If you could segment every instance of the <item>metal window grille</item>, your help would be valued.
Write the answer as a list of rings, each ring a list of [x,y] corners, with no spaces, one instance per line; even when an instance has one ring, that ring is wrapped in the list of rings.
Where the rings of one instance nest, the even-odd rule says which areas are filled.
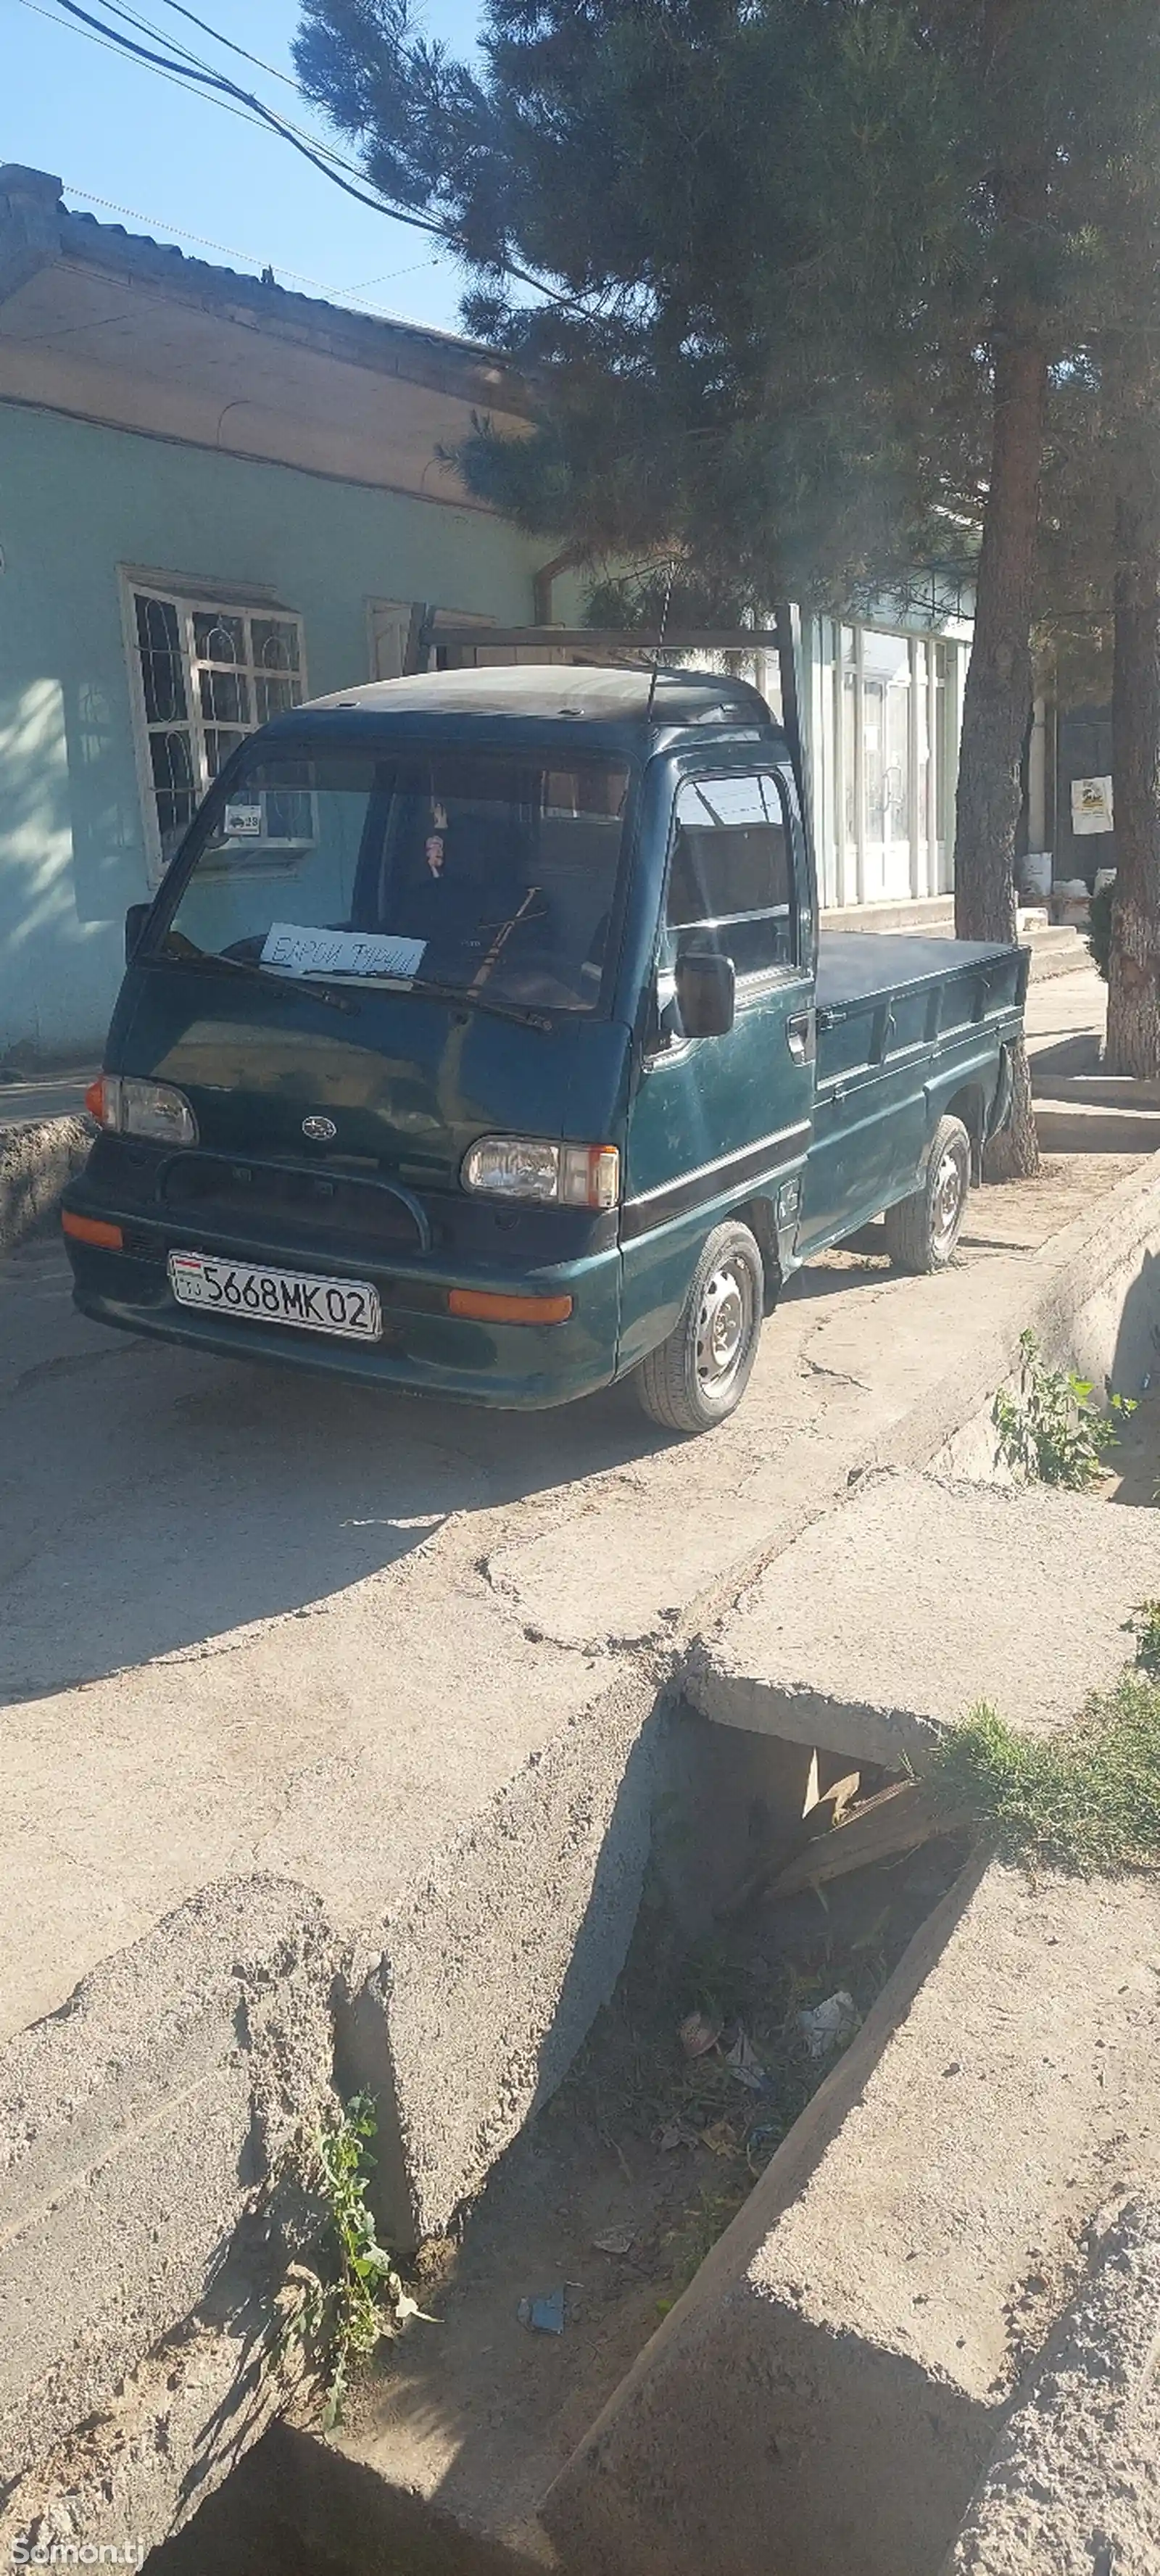
[[[210,784],[239,742],[274,716],[303,701],[306,682],[302,621],[288,612],[168,595],[134,585],[132,593],[135,644],[139,679],[139,716],[143,731],[154,855],[165,866]]]

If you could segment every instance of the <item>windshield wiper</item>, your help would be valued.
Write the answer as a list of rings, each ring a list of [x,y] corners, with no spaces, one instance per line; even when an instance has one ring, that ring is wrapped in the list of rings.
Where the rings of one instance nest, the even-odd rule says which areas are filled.
[[[356,1012],[359,1006],[356,1000],[319,983],[315,983],[262,966],[259,962],[202,951],[192,946],[179,949],[164,941],[159,953],[188,968],[214,970],[256,979],[299,994],[308,992],[337,1010],[348,1013]]]
[[[396,989],[414,992],[428,998],[437,998],[523,1025],[550,1032],[555,1024],[550,1017],[531,1006],[512,1001],[499,1001],[470,986],[460,986],[418,977],[400,983]]]
[[[359,1010],[359,1001],[308,975],[287,975],[255,961],[202,951],[192,945],[179,949],[165,942],[160,953],[187,967],[220,970],[273,984],[298,995],[312,994],[338,1010],[350,1013]],[[359,979],[361,992],[372,987],[405,994],[412,992],[471,1008],[513,1022],[550,1032],[554,1025],[550,1017],[528,1005],[497,1000],[475,989],[423,978],[378,979],[366,977]]]

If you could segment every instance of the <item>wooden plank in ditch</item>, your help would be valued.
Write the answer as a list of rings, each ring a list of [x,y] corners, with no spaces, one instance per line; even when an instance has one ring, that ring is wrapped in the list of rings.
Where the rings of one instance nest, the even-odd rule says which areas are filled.
[[[919,1781],[907,1781],[887,1787],[797,1854],[768,1882],[767,1896],[778,1901],[881,1860],[903,1856],[934,1835],[955,1830],[955,1821],[937,1807]]]

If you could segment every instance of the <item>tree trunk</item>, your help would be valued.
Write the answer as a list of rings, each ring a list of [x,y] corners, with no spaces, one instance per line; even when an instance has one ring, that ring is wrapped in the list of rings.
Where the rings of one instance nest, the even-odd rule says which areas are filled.
[[[979,564],[974,630],[965,691],[956,812],[955,920],[958,937],[1012,943],[1016,935],[1014,844],[1021,803],[1021,760],[1032,699],[1031,630],[1048,359],[1042,321],[1025,283],[1026,246],[1046,224],[1048,159],[1032,145],[1009,158],[1002,147],[995,175],[997,282],[992,338],[993,412],[990,476]],[[989,1180],[1032,1175],[1040,1168],[1025,1048],[1015,1049],[1013,1110],[1008,1128],[985,1150],[984,1171]],[[1014,77],[1010,49],[1025,15],[1023,0],[986,0],[982,78],[997,107],[1000,132],[1012,132],[1007,86]]]
[[[1160,459],[1157,455],[1160,369],[1141,336],[1125,354],[1118,387],[1117,496],[1113,693],[1113,751],[1116,878],[1112,910],[1106,1061],[1110,1072],[1149,1079],[1160,1078]]]
[[[1037,339],[1014,335],[1003,340],[996,354],[991,482],[980,557],[974,632],[966,682],[956,811],[955,924],[959,938],[1013,942],[1016,935],[1014,844],[1021,803],[1021,763],[1032,693],[1030,633],[1047,365],[1045,348]],[[985,1168],[989,1180],[1034,1175],[1040,1167],[1025,1049],[1020,1042],[1015,1054],[1012,1116],[1008,1128],[986,1149]]]

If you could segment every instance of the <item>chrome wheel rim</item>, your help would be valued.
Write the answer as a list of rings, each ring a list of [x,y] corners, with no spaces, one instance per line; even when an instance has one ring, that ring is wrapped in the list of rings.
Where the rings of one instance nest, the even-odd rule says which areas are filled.
[[[932,1241],[936,1250],[947,1250],[953,1242],[961,1219],[966,1191],[965,1175],[960,1155],[949,1145],[942,1155],[935,1177],[932,1199],[931,1231]]]
[[[742,1365],[749,1340],[754,1308],[754,1287],[747,1264],[730,1258],[714,1269],[702,1288],[697,1320],[696,1363],[698,1383],[704,1393],[716,1397],[727,1391]]]

